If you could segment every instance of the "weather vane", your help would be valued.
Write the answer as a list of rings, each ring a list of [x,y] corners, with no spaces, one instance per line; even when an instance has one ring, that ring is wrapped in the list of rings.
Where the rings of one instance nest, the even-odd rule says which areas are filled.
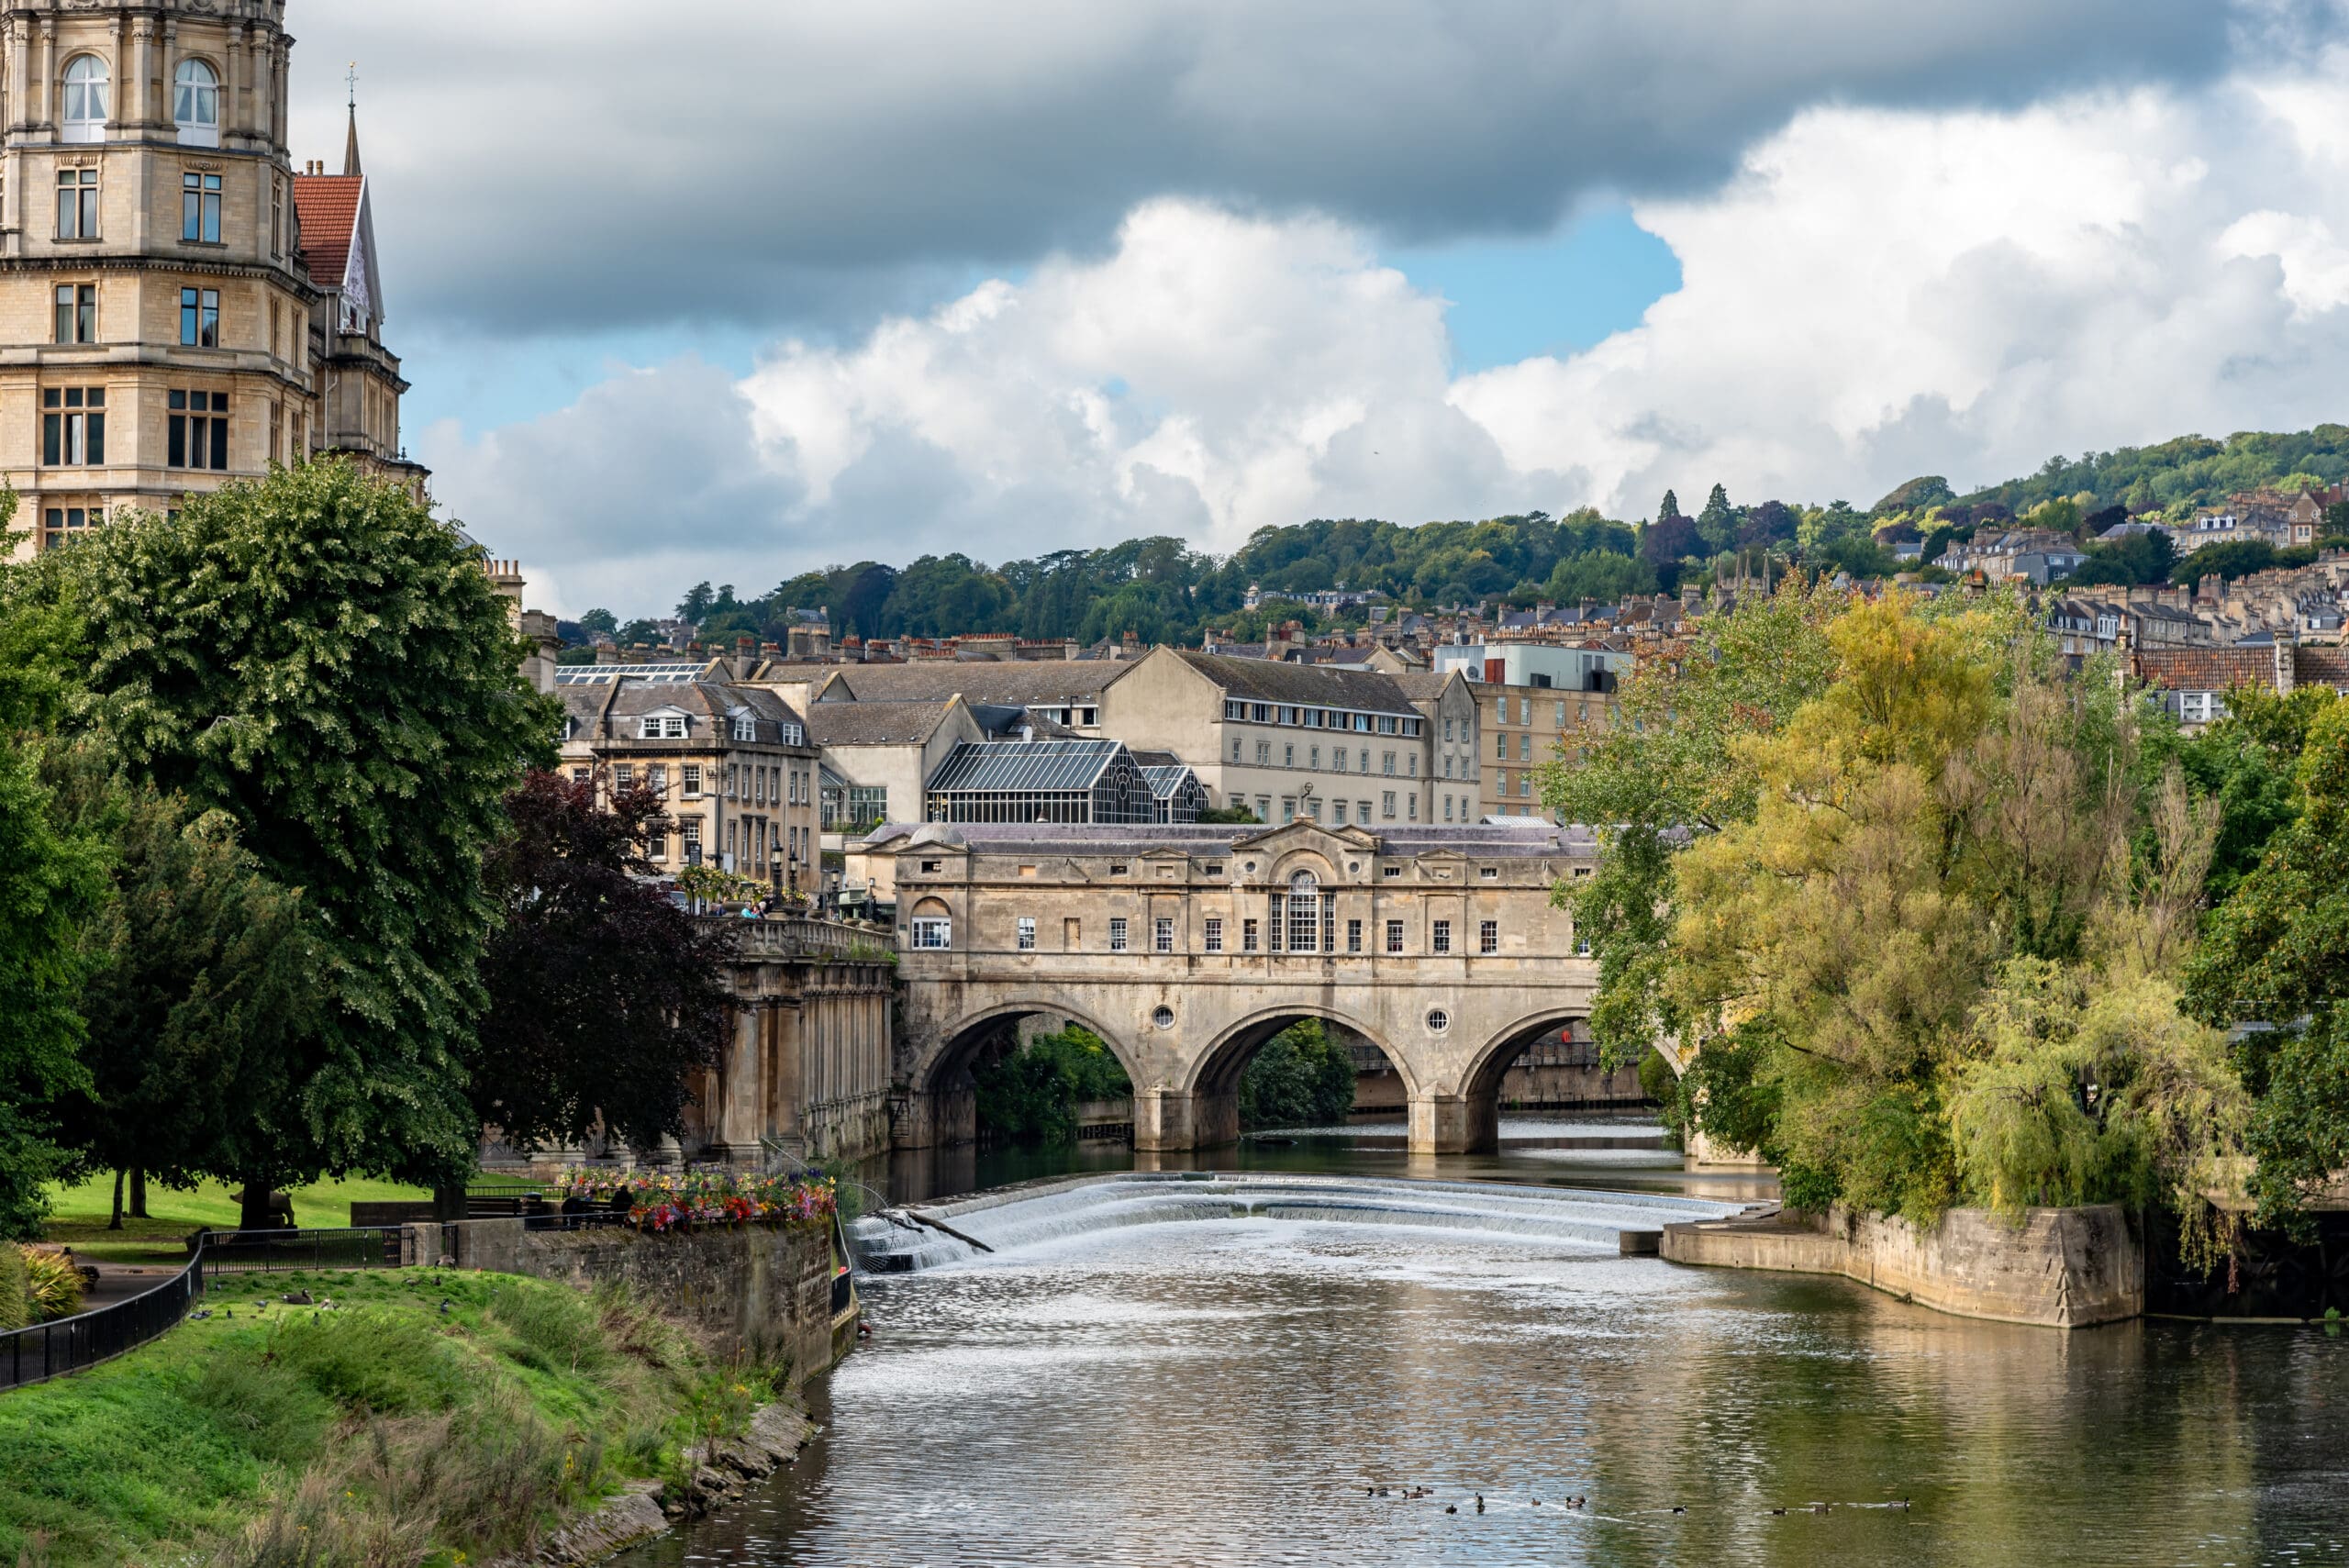
[[[349,92],[349,106],[355,111],[356,84],[358,74],[358,69],[355,60],[350,63],[347,77],[347,82]]]

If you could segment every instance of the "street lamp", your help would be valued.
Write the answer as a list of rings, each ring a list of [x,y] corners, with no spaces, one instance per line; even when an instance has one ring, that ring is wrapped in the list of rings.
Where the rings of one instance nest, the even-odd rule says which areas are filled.
[[[780,905],[784,888],[784,857],[781,850],[778,846],[772,851],[770,865],[772,881],[776,902]]]

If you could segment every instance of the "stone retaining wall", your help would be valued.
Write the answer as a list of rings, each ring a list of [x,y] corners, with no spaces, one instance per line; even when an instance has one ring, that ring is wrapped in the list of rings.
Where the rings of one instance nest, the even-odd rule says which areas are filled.
[[[529,1229],[525,1220],[515,1218],[406,1227],[406,1261],[427,1263],[451,1255],[457,1267],[571,1281],[583,1288],[608,1280],[624,1283],[640,1297],[690,1326],[720,1354],[743,1352],[763,1361],[787,1360],[793,1386],[830,1367],[853,1345],[859,1308],[852,1296],[847,1309],[835,1319],[831,1306],[835,1264],[829,1227],[747,1226],[653,1235],[618,1226],[570,1230]]]
[[[1983,1209],[1953,1209],[1930,1231],[1902,1218],[1835,1208],[1822,1218],[1776,1217],[1667,1225],[1660,1246],[1663,1257],[1682,1263],[1843,1275],[1880,1290],[1953,1315],[2070,1329],[2132,1318],[2143,1312],[2144,1268],[2142,1242],[2123,1208],[2109,1206],[2029,1210],[2019,1230]]]

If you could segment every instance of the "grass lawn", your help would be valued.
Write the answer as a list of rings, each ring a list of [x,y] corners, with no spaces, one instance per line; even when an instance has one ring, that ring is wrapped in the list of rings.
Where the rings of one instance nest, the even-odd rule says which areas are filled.
[[[400,1561],[451,1567],[523,1547],[532,1531],[632,1477],[676,1473],[678,1445],[700,1434],[737,1430],[774,1385],[759,1372],[713,1365],[681,1333],[622,1295],[588,1296],[558,1282],[421,1269],[222,1277],[203,1304],[210,1314],[88,1373],[0,1395],[0,1562],[112,1563]],[[281,1295],[302,1288],[334,1307],[287,1306]]]
[[[54,1207],[43,1240],[64,1243],[99,1262],[146,1263],[185,1260],[184,1238],[197,1228],[234,1228],[239,1217],[235,1184],[208,1181],[194,1191],[179,1192],[148,1184],[149,1219],[125,1218],[121,1231],[106,1229],[112,1211],[113,1177],[106,1175],[50,1189]],[[296,1223],[308,1229],[349,1226],[352,1201],[429,1200],[429,1189],[357,1178],[320,1183],[291,1192]]]

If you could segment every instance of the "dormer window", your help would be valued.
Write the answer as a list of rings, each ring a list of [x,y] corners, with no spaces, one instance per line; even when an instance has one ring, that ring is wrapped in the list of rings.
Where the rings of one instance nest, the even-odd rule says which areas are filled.
[[[95,55],[82,54],[68,62],[64,74],[64,110],[61,126],[61,139],[68,142],[97,142],[105,140],[105,126],[109,114],[110,77],[106,62]]]
[[[656,715],[644,716],[640,720],[640,740],[681,740],[686,738],[687,721],[684,715]]]
[[[734,740],[740,742],[753,742],[756,739],[756,721],[754,717],[744,714],[735,716],[731,722],[731,734]]]
[[[219,100],[217,76],[210,65],[198,59],[182,61],[175,76],[174,112],[179,144],[216,148],[219,142]]]

